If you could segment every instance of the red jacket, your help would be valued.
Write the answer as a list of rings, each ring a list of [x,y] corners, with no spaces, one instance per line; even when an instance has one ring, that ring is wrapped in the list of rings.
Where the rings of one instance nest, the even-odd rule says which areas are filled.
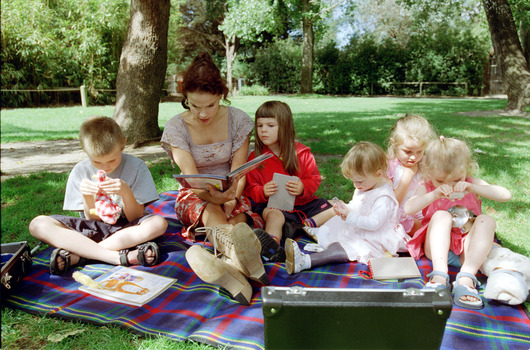
[[[314,194],[317,190],[321,182],[321,177],[314,157],[309,147],[295,141],[295,148],[297,153],[299,164],[299,169],[298,174],[293,174],[301,179],[304,185],[304,189],[302,194],[296,197],[295,201],[295,205],[303,205],[317,198]],[[266,203],[269,199],[264,197],[263,186],[272,180],[274,172],[286,175],[290,175],[285,170],[281,161],[278,157],[274,156],[262,163],[264,167],[259,167],[247,173],[246,178],[245,196],[251,199],[256,203]],[[265,145],[262,153],[272,153]],[[255,158],[255,154],[253,151],[248,158],[249,161]]]

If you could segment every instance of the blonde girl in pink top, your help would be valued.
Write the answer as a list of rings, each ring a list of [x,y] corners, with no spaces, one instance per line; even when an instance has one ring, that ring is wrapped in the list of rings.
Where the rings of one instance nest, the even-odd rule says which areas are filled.
[[[454,282],[454,303],[459,306],[474,309],[481,309],[484,305],[476,287],[480,285],[475,275],[485,260],[492,247],[496,224],[493,218],[481,212],[481,197],[496,201],[505,202],[511,198],[510,192],[504,187],[489,184],[481,179],[470,177],[477,166],[466,143],[457,139],[440,137],[429,144],[425,152],[425,163],[422,170],[425,177],[425,183],[417,189],[415,196],[405,203],[405,213],[412,214],[423,210],[422,226],[407,244],[410,253],[416,260],[425,255],[432,261],[433,271],[427,276],[431,278],[424,288],[449,288],[448,259],[453,256],[458,256],[461,266]],[[452,213],[455,209],[466,214],[462,224],[457,215],[455,218]]]
[[[417,188],[424,183],[419,169],[423,156],[424,151],[430,141],[436,138],[436,135],[428,121],[424,118],[420,116],[407,114],[406,116],[398,119],[392,130],[389,140],[388,151],[387,149],[388,165],[387,177],[392,181],[394,193],[399,204],[398,214],[400,222],[407,233],[411,236],[421,225],[422,215],[421,211],[413,214],[409,215],[404,212],[404,203],[413,196]]]

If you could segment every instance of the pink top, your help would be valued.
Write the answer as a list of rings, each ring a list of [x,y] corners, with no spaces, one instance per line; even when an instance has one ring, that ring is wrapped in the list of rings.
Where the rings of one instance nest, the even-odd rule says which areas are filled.
[[[474,193],[467,193],[463,198],[454,200],[443,198],[436,200],[424,209],[423,210],[424,219],[422,221],[422,227],[414,233],[413,237],[407,244],[409,252],[414,259],[419,260],[424,254],[424,244],[428,226],[431,218],[436,211],[443,210],[447,210],[453,206],[461,205],[472,211],[477,216],[481,214],[481,201]],[[454,252],[456,255],[460,255],[463,250],[463,243],[464,239],[467,235],[467,233],[462,233],[459,228],[452,228],[451,233],[451,237],[450,250]],[[432,192],[435,188],[431,182],[426,182],[424,185],[427,191],[428,192]],[[471,178],[466,178],[466,182],[471,182]]]
[[[414,225],[414,218],[421,222],[423,218],[421,211],[413,215],[407,215],[404,210],[404,205],[408,199],[412,197],[419,186],[423,184],[423,181],[421,175],[418,171],[414,176],[410,183],[406,194],[398,209],[399,221],[402,225],[406,232],[409,233]],[[394,191],[398,187],[401,181],[403,173],[403,164],[396,158],[388,162],[388,168],[387,175],[392,182]]]

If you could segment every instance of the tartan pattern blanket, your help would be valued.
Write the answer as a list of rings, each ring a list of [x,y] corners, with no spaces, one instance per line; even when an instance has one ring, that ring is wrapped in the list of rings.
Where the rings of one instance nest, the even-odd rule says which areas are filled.
[[[37,254],[34,259],[33,270],[24,278],[23,282],[6,300],[7,304],[27,312],[80,320],[98,324],[114,324],[140,334],[151,335],[159,334],[180,341],[189,339],[217,346],[239,349],[264,349],[263,315],[259,284],[251,282],[254,292],[250,306],[243,306],[231,299],[228,292],[216,286],[202,282],[193,272],[185,260],[184,252],[193,243],[184,239],[180,234],[182,227],[174,216],[175,192],[162,193],[160,199],[149,207],[150,211],[164,216],[169,222],[168,232],[159,239],[161,250],[161,263],[153,267],[133,267],[177,279],[176,283],[157,298],[142,307],[136,307],[100,299],[78,290],[79,285],[72,277],[72,271],[80,270],[94,278],[111,269],[110,265],[96,263],[75,269],[62,276],[49,275],[49,260],[51,248]],[[489,300],[483,310],[471,310],[454,307],[446,326],[441,349],[530,349],[530,321],[524,306],[508,306]],[[349,263],[324,266],[293,275],[286,274],[284,263],[265,263],[271,285],[282,286],[291,286],[343,288],[421,288],[424,283],[422,278],[410,279],[403,282],[379,282],[362,277],[358,272],[368,270],[367,266],[359,263]],[[424,258],[417,262],[423,278],[433,269],[430,260]],[[450,274],[453,280],[457,272],[451,269]],[[299,243],[310,243],[305,238],[301,238]],[[479,276],[480,281],[485,282],[485,276]]]

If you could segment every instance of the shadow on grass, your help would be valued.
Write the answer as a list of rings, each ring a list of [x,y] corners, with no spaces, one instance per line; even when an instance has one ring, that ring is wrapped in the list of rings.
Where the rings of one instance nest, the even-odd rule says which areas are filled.
[[[31,236],[28,230],[29,223],[36,215],[69,214],[62,210],[64,195],[68,174],[60,174],[44,172],[26,176],[20,176],[2,181],[1,200],[2,200],[1,209],[1,225],[2,229],[1,242],[3,243],[21,241],[28,241],[31,247],[35,246],[39,241]]]

